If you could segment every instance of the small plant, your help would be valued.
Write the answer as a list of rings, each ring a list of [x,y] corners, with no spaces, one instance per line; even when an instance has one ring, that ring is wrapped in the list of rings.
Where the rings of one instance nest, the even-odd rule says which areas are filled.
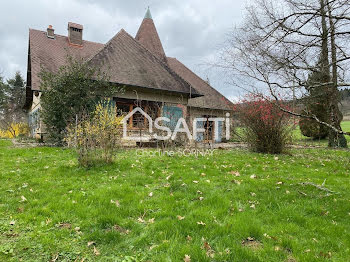
[[[242,131],[242,138],[248,145],[252,151],[263,153],[279,154],[285,151],[285,147],[291,139],[291,135],[292,127],[291,129],[289,118],[287,114],[282,112],[275,102],[265,98],[261,95],[257,94],[258,95],[251,95],[243,100],[241,104],[237,105],[235,109],[238,113],[238,117],[241,124],[243,126]],[[286,105],[279,105],[286,108]]]
[[[94,111],[90,114],[86,113],[81,116],[81,120],[71,124],[68,126],[65,140],[69,147],[74,147],[77,151],[79,164],[83,166],[90,166],[96,164],[97,162],[110,163],[112,162],[117,148],[121,146],[122,128],[121,130],[123,116],[116,116],[115,107],[111,105],[110,101],[104,101],[97,104]]]

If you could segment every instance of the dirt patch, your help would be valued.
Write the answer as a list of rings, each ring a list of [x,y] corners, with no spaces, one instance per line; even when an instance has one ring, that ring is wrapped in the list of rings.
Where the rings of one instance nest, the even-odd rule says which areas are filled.
[[[254,250],[256,250],[261,249],[263,245],[262,244],[262,243],[255,239],[250,237],[248,237],[248,238],[242,241],[242,246],[248,247]]]

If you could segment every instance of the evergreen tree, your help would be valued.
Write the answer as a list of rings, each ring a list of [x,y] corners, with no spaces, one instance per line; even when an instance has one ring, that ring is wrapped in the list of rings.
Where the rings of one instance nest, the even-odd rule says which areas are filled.
[[[25,115],[23,108],[22,110],[25,100],[25,82],[20,73],[21,72],[16,72],[15,77],[8,80],[7,79],[6,92],[6,99],[5,114],[14,122],[19,122],[24,121]]]
[[[40,74],[41,82],[41,105],[42,107],[41,116],[50,140],[58,144],[63,143],[64,133],[69,123],[74,122],[77,115],[80,119],[81,115],[88,112],[94,108],[96,102],[110,96],[119,89],[110,83],[107,75],[90,66],[82,60],[75,60],[69,57],[66,65],[61,67],[57,73],[43,70]]]

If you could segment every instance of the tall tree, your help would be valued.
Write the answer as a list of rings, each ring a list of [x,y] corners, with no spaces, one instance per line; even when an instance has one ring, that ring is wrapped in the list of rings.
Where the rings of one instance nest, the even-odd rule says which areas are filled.
[[[22,108],[24,104],[25,94],[25,82],[20,73],[16,71],[14,78],[8,79],[5,84],[2,77],[0,80],[0,127],[5,130],[9,130],[15,138],[17,136],[16,131],[14,128],[14,124],[17,124],[25,121],[25,114]]]
[[[0,76],[0,115],[1,117],[4,109],[6,98],[6,94],[5,89],[6,91],[6,86],[3,80],[3,78],[4,77]]]
[[[66,65],[61,67],[58,72],[53,72],[42,70],[40,74],[41,82],[41,92],[42,90],[41,103],[42,108],[41,115],[42,119],[45,126],[45,130],[48,134],[50,139],[60,145],[63,141],[65,131],[68,125],[76,120],[76,116],[80,117],[83,113],[87,113],[94,108],[96,102],[107,97],[118,91],[118,88],[110,83],[108,75],[99,71],[98,69],[91,67],[83,60],[76,60],[69,56]]]
[[[6,113],[13,122],[19,122],[24,121],[25,115],[23,110],[22,109],[24,104],[25,98],[25,82],[20,73],[21,72],[16,72],[14,78],[7,80],[6,101],[5,113]]]
[[[342,116],[338,107],[340,87],[349,86],[349,73],[350,48],[348,44],[348,39],[350,35],[350,3],[346,0],[255,0],[253,5],[249,7],[245,22],[243,26],[234,31],[227,47],[222,54],[223,59],[221,65],[233,72],[236,84],[250,87],[249,91],[266,88],[276,100],[280,99],[279,93],[291,97],[295,89],[301,98],[311,90],[322,89],[323,92],[312,92],[317,95],[323,93],[327,100],[327,121],[322,121],[310,112],[306,115],[299,112],[289,111],[290,114],[305,118],[311,118],[330,129],[329,146],[337,146],[346,147],[346,141],[343,134],[349,134],[341,129],[340,123]],[[319,81],[314,81],[311,87],[308,75],[319,72]]]

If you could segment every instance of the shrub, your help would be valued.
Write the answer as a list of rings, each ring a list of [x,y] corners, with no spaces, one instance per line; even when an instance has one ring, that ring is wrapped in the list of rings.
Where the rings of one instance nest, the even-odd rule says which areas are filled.
[[[28,136],[29,132],[29,127],[27,123],[10,123],[4,126],[6,127],[2,129],[0,129],[0,138],[12,138]]]
[[[91,66],[83,60],[76,60],[68,56],[66,65],[59,68],[58,72],[54,73],[43,70],[40,72],[41,88],[43,94],[40,99],[42,107],[41,116],[45,126],[45,130],[48,134],[48,139],[55,143],[60,144],[62,143],[67,125],[74,120],[76,115],[84,111],[91,112],[96,102],[104,97],[110,97],[121,89],[110,83],[107,73],[101,72],[96,68]]]
[[[290,126],[288,115],[280,110],[274,101],[264,98],[260,95],[251,95],[235,108],[237,111],[239,120],[242,127],[242,138],[247,143],[251,150],[255,152],[275,154],[279,154],[284,152],[287,144],[291,139],[291,133],[292,129]],[[286,104],[281,106],[286,107]]]
[[[106,101],[104,102],[99,102],[92,113],[88,113],[84,114],[79,122],[73,123],[68,126],[65,139],[69,147],[73,147],[77,150],[79,164],[83,166],[90,166],[99,162],[108,163],[112,163],[116,150],[121,144],[122,128],[121,130],[123,117],[116,116],[114,107],[110,105],[110,101]]]
[[[328,128],[325,126],[312,119],[308,119],[304,118],[299,121],[299,125],[302,135],[304,135],[304,136],[316,139],[323,139],[327,137],[329,132]]]

